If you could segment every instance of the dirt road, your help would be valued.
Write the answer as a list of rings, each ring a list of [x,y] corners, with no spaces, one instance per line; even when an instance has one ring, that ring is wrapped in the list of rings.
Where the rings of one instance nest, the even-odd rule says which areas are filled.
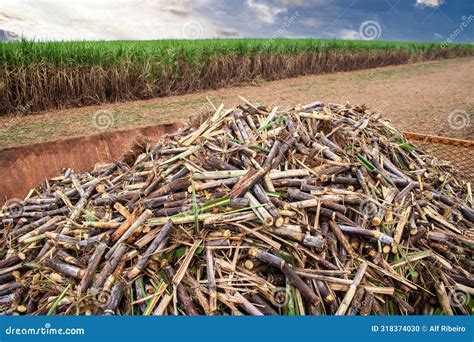
[[[207,111],[211,108],[207,102],[206,95],[216,106],[222,102],[227,106],[234,105],[240,102],[239,94],[251,101],[272,105],[287,106],[319,100],[325,102],[343,102],[348,101],[355,104],[364,104],[377,109],[399,129],[404,130],[474,140],[474,57],[365,70],[361,71],[314,76],[308,76],[244,86],[172,97],[55,111],[31,116],[23,116],[20,109],[15,116],[0,118],[0,148],[93,133],[106,129],[120,129],[182,120],[194,114]]]

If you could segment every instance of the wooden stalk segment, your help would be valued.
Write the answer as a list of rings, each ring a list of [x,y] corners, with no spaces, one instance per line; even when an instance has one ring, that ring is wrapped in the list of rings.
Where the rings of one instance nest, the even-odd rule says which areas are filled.
[[[200,117],[177,133],[162,137],[156,144],[144,144],[126,158],[90,172],[78,172],[68,169],[32,190],[27,197],[5,206],[0,213],[0,315],[309,315],[340,315],[471,314],[470,304],[460,293],[473,294],[474,209],[470,183],[459,178],[449,167],[410,143],[405,136],[366,107],[316,102],[287,109],[256,105],[243,98],[244,105],[227,109],[223,105],[215,106],[209,117]],[[464,148],[472,143],[457,141]]]

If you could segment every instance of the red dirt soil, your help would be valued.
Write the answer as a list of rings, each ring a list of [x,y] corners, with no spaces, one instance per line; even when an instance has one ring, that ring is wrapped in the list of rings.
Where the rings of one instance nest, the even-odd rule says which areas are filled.
[[[233,87],[212,91],[140,101],[127,102],[48,112],[25,116],[19,115],[14,118],[0,118],[0,148],[94,133],[100,131],[93,123],[93,114],[100,110],[110,110],[115,121],[111,129],[119,129],[144,126],[182,120],[194,114],[209,110],[206,95],[216,106],[222,102],[228,107],[240,103],[239,94],[250,101],[282,107],[319,100],[325,102],[343,102],[348,101],[354,104],[365,104],[380,111],[384,117],[390,119],[398,129],[402,130],[474,140],[473,116],[474,108],[474,57],[404,65],[335,74],[300,77],[239,87]]]

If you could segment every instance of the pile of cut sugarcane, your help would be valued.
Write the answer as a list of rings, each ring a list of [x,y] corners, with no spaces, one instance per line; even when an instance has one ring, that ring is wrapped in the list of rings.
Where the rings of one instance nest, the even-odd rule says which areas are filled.
[[[32,190],[24,200],[7,202],[2,213],[0,269],[0,310],[3,314],[60,315],[304,315],[471,314],[474,283],[472,272],[474,214],[470,184],[459,180],[450,166],[427,155],[413,146],[391,125],[364,107],[316,102],[287,110],[257,106],[245,101],[245,105],[229,109],[219,106],[214,112],[172,135],[165,136],[153,145],[143,144],[118,162],[96,168],[93,172],[77,173],[69,169]]]

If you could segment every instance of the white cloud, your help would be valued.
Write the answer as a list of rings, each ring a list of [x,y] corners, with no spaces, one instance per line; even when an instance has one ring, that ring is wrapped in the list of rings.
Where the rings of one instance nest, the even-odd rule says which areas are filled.
[[[318,4],[326,4],[330,2],[330,0],[276,0],[276,2],[282,5],[287,6],[306,6]]]
[[[186,0],[60,0],[13,0],[3,1],[0,11],[0,29],[17,31],[29,39],[48,40],[84,40],[135,39],[186,38],[209,38],[219,36],[220,29],[199,9],[203,6],[211,6],[213,0],[200,0],[196,1]]]
[[[443,39],[444,37],[444,36],[438,33],[434,33],[434,35],[436,38]]]
[[[349,40],[359,40],[361,39],[359,31],[358,31],[351,29],[342,29],[338,32],[337,37],[337,38]]]
[[[258,2],[253,0],[246,0],[245,5],[250,9],[255,12],[255,16],[263,22],[269,24],[275,23],[277,16],[282,13],[286,13],[286,9],[273,6],[267,4],[262,2]]]
[[[444,0],[416,0],[416,6],[423,7],[427,7],[436,8],[440,6],[440,5],[444,3]]]
[[[305,20],[304,19],[303,23],[305,26],[314,27],[318,26],[322,23],[320,21],[314,18],[309,18]]]

